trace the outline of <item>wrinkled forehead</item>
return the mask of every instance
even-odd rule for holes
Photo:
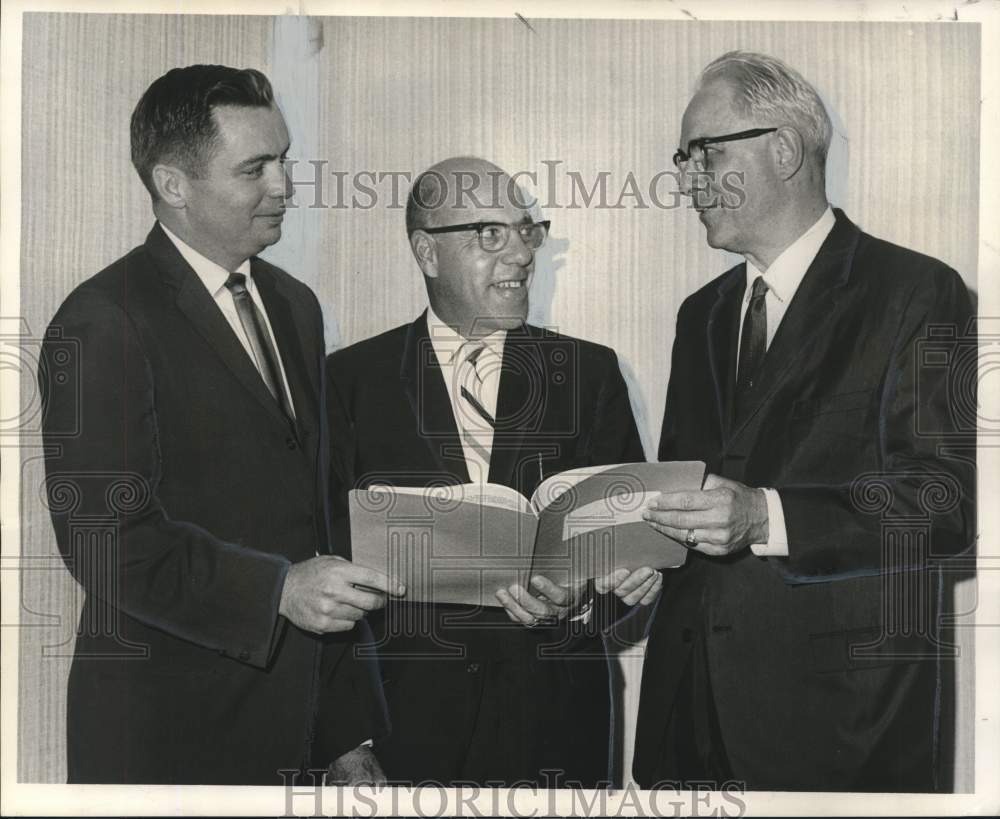
[[[427,214],[430,222],[436,225],[459,224],[480,221],[518,222],[530,220],[529,207],[531,201],[511,177],[499,169],[487,167],[466,167],[431,170],[425,176],[420,187],[420,204]]]

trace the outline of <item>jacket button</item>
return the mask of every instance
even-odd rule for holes
[[[298,447],[296,440],[292,437],[288,437],[285,442],[288,449],[290,450],[294,450]]]
[[[239,654],[239,659],[242,661],[246,661],[250,659],[250,654],[247,650],[242,650]]]
[[[694,635],[694,631],[690,628],[686,627],[681,630],[681,638],[684,643],[688,643],[692,642]]]
[[[473,674],[478,673],[480,667],[480,663],[469,663],[467,666],[467,672]]]

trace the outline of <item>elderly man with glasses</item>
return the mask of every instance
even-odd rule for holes
[[[947,791],[950,786],[949,693],[954,658],[937,624],[947,558],[967,550],[975,532],[975,345],[963,342],[973,310],[960,275],[939,261],[869,236],[826,202],[825,164],[832,126],[816,91],[795,71],[771,57],[734,51],[707,66],[684,115],[675,163],[712,247],[740,254],[746,259],[686,299],[678,314],[659,458],[705,460],[709,473],[701,491],[662,494],[646,513],[652,527],[691,546],[690,561],[669,575],[651,628],[644,669],[633,773],[646,788],[661,782],[741,782],[746,788],[780,790]],[[957,379],[963,360],[973,378]]]
[[[513,487],[529,498],[543,478],[574,468],[645,460],[615,351],[526,324],[535,253],[546,239],[549,222],[533,220],[523,194],[509,176],[493,164],[474,158],[453,158],[437,164],[415,179],[407,204],[406,225],[412,252],[424,277],[430,307],[414,321],[338,352],[328,358],[329,409],[334,441],[334,518],[343,539],[349,536],[347,490],[375,484],[422,486],[489,482]],[[660,589],[660,574],[646,568],[609,574],[583,586],[564,587],[541,575],[531,577],[530,590],[517,586],[497,589],[493,608],[390,601],[387,612],[373,621],[392,731],[375,749],[390,782],[510,785],[521,782],[556,787],[575,782],[591,787],[609,782],[611,711],[608,661],[599,632],[628,606],[652,603]]]

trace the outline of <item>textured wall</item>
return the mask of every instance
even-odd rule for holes
[[[589,186],[605,171],[609,206],[616,203],[631,171],[648,206],[648,179],[670,165],[689,91],[701,66],[732,47],[766,51],[787,60],[815,83],[832,111],[837,129],[830,170],[830,197],[868,231],[946,260],[975,287],[977,235],[970,209],[978,199],[979,28],[962,25],[531,21],[534,33],[515,19],[260,18],[26,15],[24,33],[22,314],[37,333],[72,286],[141,241],[151,222],[147,199],[128,163],[127,119],[145,85],[169,67],[203,60],[260,68],[271,75],[293,132],[293,157],[325,160],[330,172],[417,172],[447,155],[477,153],[513,170],[547,173],[543,159],[556,163],[557,187],[540,186],[543,201],[554,193],[561,208],[546,208],[553,235],[539,256],[531,315],[568,333],[612,345],[620,355],[648,452],[654,455],[666,388],[675,313],[683,297],[729,266],[725,255],[706,248],[698,221],[685,209],[635,208],[636,198],[625,196],[622,207],[568,207],[571,170]],[[268,254],[314,286],[327,313],[329,343],[348,344],[410,319],[425,305],[423,286],[406,244],[401,207],[307,208],[314,195],[304,187],[297,198],[302,210],[288,216],[285,240]],[[22,643],[19,779],[60,782],[64,776],[64,686],[75,616],[74,584],[56,560],[53,538],[38,493],[42,471],[36,447],[23,455],[23,549],[41,568],[25,575]],[[625,714],[633,715],[641,649],[623,656]],[[391,178],[370,186],[391,199]],[[627,719],[625,749],[631,745],[632,716]],[[311,178],[309,167],[300,166],[295,178]],[[670,186],[664,182],[658,193],[667,203]],[[328,184],[326,204],[337,199]]]

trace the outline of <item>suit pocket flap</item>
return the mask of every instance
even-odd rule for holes
[[[852,410],[866,409],[875,398],[875,390],[869,389],[842,393],[811,399],[798,400],[793,406],[792,417],[797,418],[806,417],[830,413],[844,412]]]

